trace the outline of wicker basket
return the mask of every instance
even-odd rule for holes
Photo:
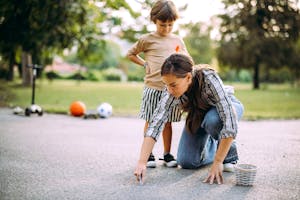
[[[256,173],[257,171],[257,167],[255,165],[247,164],[239,164],[235,166],[236,183],[237,185],[246,186],[252,186],[255,180]]]

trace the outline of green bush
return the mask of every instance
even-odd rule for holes
[[[233,82],[238,81],[238,78],[236,70],[228,70],[220,72],[219,71],[219,75],[223,81]]]
[[[269,77],[267,81],[273,83],[280,83],[291,82],[293,78],[291,71],[287,68],[283,68],[279,69],[274,69],[270,70],[269,75]]]
[[[0,66],[0,79],[6,79],[6,78],[8,75],[8,70],[3,67]]]
[[[54,71],[48,71],[50,72],[46,72],[45,77],[46,75],[46,78],[50,80],[57,79],[61,79],[62,78],[59,74]]]
[[[241,70],[238,75],[238,80],[241,82],[247,83],[252,82],[252,77],[251,73],[247,70]]]
[[[144,74],[143,74],[136,72],[131,72],[129,73],[128,74],[128,81],[133,81],[142,82],[144,79]]]
[[[77,72],[67,77],[66,79],[73,80],[87,80],[87,78],[81,73]]]
[[[105,80],[110,81],[121,81],[121,77],[122,75],[120,70],[113,68],[109,68],[107,69],[102,71],[103,76]]]
[[[88,79],[86,80],[93,81],[99,81],[99,80],[96,75],[92,72],[88,72],[86,78]]]

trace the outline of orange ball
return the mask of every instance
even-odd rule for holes
[[[86,109],[86,107],[84,103],[80,101],[76,101],[72,103],[71,102],[70,109],[70,113],[74,116],[81,116],[85,113]]]

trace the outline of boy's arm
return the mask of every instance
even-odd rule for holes
[[[139,56],[140,53],[145,51],[146,46],[146,42],[144,37],[142,37],[128,50],[127,54],[127,58],[134,63],[141,66],[145,67],[147,63],[146,62],[143,58]]]
[[[127,58],[133,62],[141,66],[145,67],[146,65],[146,61],[143,59],[138,55],[131,54],[127,54]]]

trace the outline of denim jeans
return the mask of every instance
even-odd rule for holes
[[[177,155],[177,161],[179,165],[183,168],[194,169],[212,163],[218,146],[218,142],[220,137],[220,132],[223,125],[216,108],[212,107],[206,114],[199,128],[196,133],[192,134],[187,131],[186,127],[184,127],[179,143]],[[229,163],[238,160],[238,156],[235,141],[234,141],[231,146],[229,151],[223,163]],[[240,120],[244,112],[244,108],[240,101],[235,98],[234,96],[230,96],[231,100],[236,112],[238,120]]]

